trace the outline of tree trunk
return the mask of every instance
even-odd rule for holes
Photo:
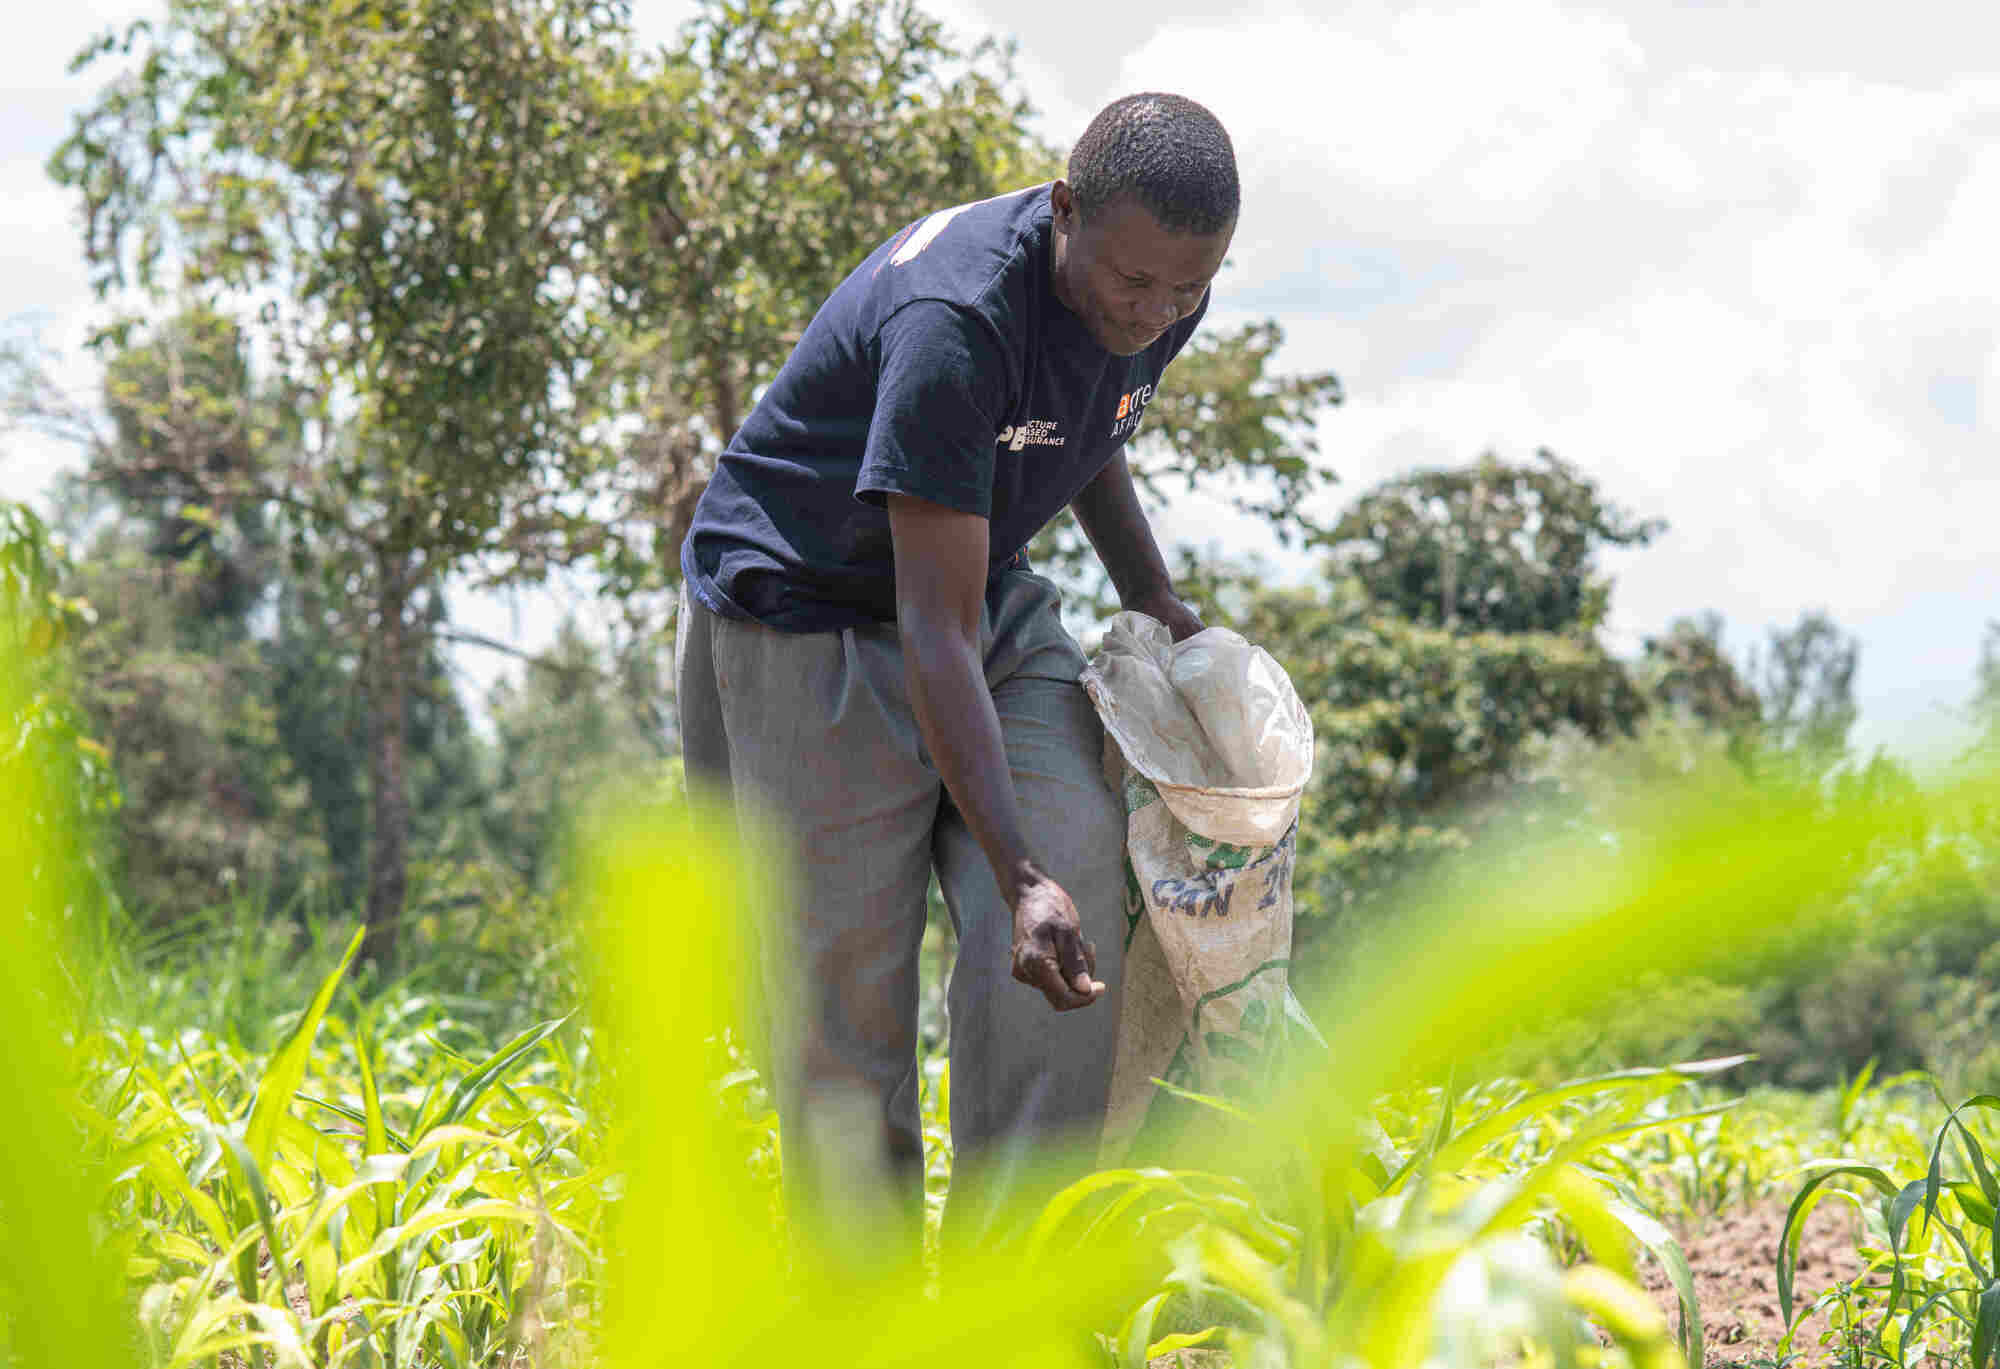
[[[714,391],[711,417],[717,428],[718,441],[725,449],[734,436],[740,424],[738,389],[736,367],[732,358],[718,355],[711,357],[711,372]]]
[[[378,609],[371,660],[370,755],[371,824],[365,937],[360,955],[386,973],[395,961],[406,896],[409,813],[406,767],[410,634],[408,618],[410,566],[406,555],[383,553],[378,560]]]

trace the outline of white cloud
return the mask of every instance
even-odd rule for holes
[[[1885,624],[1908,612],[1955,641],[1963,691],[1980,625],[1967,586],[1985,585],[2000,613],[1989,526],[1999,506],[2000,278],[1989,262],[2000,209],[2000,82],[1947,75],[1912,81],[1910,52],[1895,51],[1895,77],[1780,67],[1783,51],[1753,44],[1753,61],[1699,43],[1645,5],[1605,13],[1526,0],[1517,4],[1391,10],[1346,6],[1336,20],[1288,15],[1162,28],[1124,59],[1121,84],[1163,84],[1209,103],[1231,128],[1245,175],[1246,214],[1222,298],[1286,320],[1289,364],[1340,370],[1352,401],[1324,424],[1324,445],[1348,493],[1411,464],[1463,461],[1488,448],[1519,456],[1545,444],[1578,462],[1635,511],[1670,518],[1674,530],[1651,550],[1620,559],[1617,624],[1628,641],[1682,612],[1713,606],[1754,631],[1818,604],[1891,646]],[[1888,698],[1928,682],[1884,659],[1865,672]],[[1828,52],[1855,57],[1861,40],[1848,32]]]
[[[1989,524],[2000,503],[2000,276],[1988,260],[2000,215],[2000,83],[1991,76],[2000,10],[1944,0],[1904,0],[1896,6],[1503,0],[1481,3],[1122,0],[1058,7],[936,0],[925,6],[961,35],[1018,34],[1021,72],[1048,138],[1065,144],[1103,101],[1132,88],[1178,88],[1211,105],[1232,129],[1245,174],[1246,210],[1214,322],[1275,315],[1287,328],[1286,366],[1339,371],[1351,397],[1320,429],[1344,497],[1411,465],[1462,461],[1489,447],[1517,457],[1545,444],[1581,464],[1636,512],[1670,518],[1674,530],[1652,549],[1618,558],[1617,629],[1628,643],[1683,610],[1722,609],[1739,644],[1817,604],[1864,634],[1863,704],[1911,716],[1966,693],[1982,617],[2000,611]],[[64,77],[62,64],[91,33],[161,7],[135,0],[86,0],[17,17],[0,61],[11,99],[0,122],[0,317],[31,308],[51,320],[51,342],[71,337],[89,306],[67,205],[39,168],[99,76]],[[645,0],[634,8],[644,40],[665,41],[691,9],[690,0]],[[1236,526],[1182,508],[1171,522],[1208,531]],[[20,455],[0,475],[13,488]]]

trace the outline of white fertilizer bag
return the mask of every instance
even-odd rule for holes
[[[1196,1092],[1229,1095],[1262,1076],[1289,1034],[1318,1038],[1287,985],[1293,926],[1292,873],[1300,799],[1312,769],[1313,735],[1309,717],[1285,673],[1268,653],[1226,628],[1209,628],[1175,645],[1166,627],[1143,614],[1118,613],[1081,680],[1106,729],[1106,775],[1124,797],[1128,815],[1127,949],[1122,1013],[1101,1160],[1116,1164],[1130,1147],[1156,1095],[1155,1077]]]

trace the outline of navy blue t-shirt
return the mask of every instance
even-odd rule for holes
[[[886,501],[890,493],[911,495],[989,520],[990,574],[997,573],[1095,477],[1136,428],[1166,366],[1192,335],[1208,300],[1137,355],[1119,358],[1099,346],[1053,291],[1049,185],[929,214],[874,251],[829,297],[725,451],[699,504],[681,551],[682,569],[696,597],[714,612],[797,632],[836,630],[895,618],[894,562]]]

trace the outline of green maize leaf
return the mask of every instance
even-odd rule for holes
[[[443,1178],[438,1178],[439,1160],[455,1147],[466,1146],[474,1156],[486,1150],[498,1150],[519,1165],[527,1164],[526,1152],[507,1139],[468,1127],[438,1125],[422,1133],[413,1144],[404,1173],[404,1186],[395,1201],[395,1220],[406,1220],[413,1213],[451,1200],[451,1196],[478,1182],[482,1176],[469,1163],[448,1170]]]
[[[247,1315],[262,1328],[266,1345],[274,1352],[278,1369],[314,1369],[301,1328],[289,1305],[252,1304],[247,1310]]]
[[[1994,1220],[1995,1210],[1988,1202],[1980,1186],[1967,1180],[1945,1184],[1946,1189],[1953,1194],[1968,1219],[1976,1224],[1990,1228]]]
[[[1199,1256],[1204,1278],[1247,1302],[1284,1335],[1297,1361],[1318,1362],[1324,1355],[1324,1335],[1307,1308],[1287,1294],[1274,1269],[1233,1233],[1211,1228],[1196,1233],[1191,1239]]]
[[[2000,1338],[2000,1281],[1995,1281],[1984,1287],[1979,1296],[1971,1348],[1971,1365],[1976,1369],[1985,1369],[1992,1362],[1997,1338]]]
[[[1473,1245],[1499,1236],[1524,1224],[1545,1198],[1574,1226],[1595,1258],[1625,1279],[1632,1277],[1632,1258],[1624,1230],[1603,1209],[1610,1195],[1603,1186],[1558,1156],[1529,1171],[1511,1174],[1488,1184],[1453,1215],[1452,1227]]]
[[[1836,1176],[1848,1175],[1865,1179],[1881,1193],[1893,1198],[1902,1190],[1878,1168],[1843,1160],[1812,1160],[1800,1168],[1817,1171],[1793,1199],[1788,1211],[1779,1242],[1776,1271],[1780,1304],[1787,1327],[1792,1326],[1797,1253],[1805,1219],[1826,1191],[1820,1186]]]
[[[258,1166],[269,1162],[276,1139],[279,1118],[286,1110],[302,1083],[318,1026],[362,942],[366,928],[357,929],[336,967],[323,981],[305,1013],[269,1063],[259,1084],[245,1132],[244,1145]]]
[[[411,1136],[420,1136],[427,1130],[434,1110],[440,1105],[439,1092],[442,1081],[440,1077],[433,1075],[427,1078],[425,1090],[415,1112],[416,1120],[410,1131]]]
[[[205,1341],[191,1349],[177,1353],[168,1361],[166,1369],[193,1369],[197,1366],[222,1362],[221,1357],[239,1351],[269,1344],[269,1337],[259,1332],[242,1332],[212,1340]]]
[[[465,1070],[475,1069],[475,1062],[469,1057],[455,1049],[438,1034],[434,1028],[423,1032],[423,1038],[430,1048],[433,1056]]]
[[[1170,1334],[1146,1347],[1145,1354],[1149,1359],[1207,1345],[1219,1338],[1224,1330],[1219,1326],[1211,1326],[1196,1332]]]
[[[1681,1362],[1663,1315],[1642,1290],[1599,1266],[1584,1265],[1571,1269],[1564,1277],[1564,1292],[1571,1302],[1597,1320],[1619,1345],[1627,1349],[1635,1369],[1675,1369]]]
[[[1636,1067],[1565,1082],[1530,1094],[1453,1137],[1439,1157],[1440,1168],[1458,1168],[1478,1152],[1531,1117],[1547,1115],[1565,1103],[1642,1084],[1678,1083],[1708,1077],[1739,1066],[1755,1057],[1746,1053],[1731,1056],[1659,1067]]]
[[[517,1165],[526,1166],[529,1162],[529,1154],[526,1149],[506,1137],[465,1125],[440,1125],[429,1130],[414,1141],[407,1161],[408,1183],[415,1186],[421,1173],[428,1175],[431,1171],[423,1163],[453,1147],[465,1146],[469,1155],[478,1155],[490,1150],[499,1153]]]
[[[207,1265],[213,1257],[211,1250],[190,1236],[169,1230],[158,1232],[153,1238],[162,1254],[171,1259],[176,1259],[198,1268]]]
[[[251,1302],[235,1293],[212,1297],[206,1296],[206,1280],[198,1290],[205,1296],[188,1298],[187,1317],[170,1350],[172,1364],[186,1364],[205,1355],[213,1355],[246,1343],[262,1343],[254,1334],[249,1342],[232,1340],[226,1344],[216,1344],[211,1335],[219,1329],[227,1330],[237,1318],[245,1315]]]
[[[437,1254],[437,1263],[442,1266],[457,1264],[475,1259],[485,1252],[489,1244],[490,1232],[481,1232],[471,1237],[446,1244]]]
[[[368,1154],[382,1154],[392,1142],[407,1153],[410,1145],[387,1127],[381,1104],[374,1065],[375,1049],[372,1033],[365,1030],[357,1034],[356,1054],[362,1089],[364,1135]]]
[[[1372,1287],[1356,1290],[1351,1313],[1345,1313],[1339,1303],[1329,1317],[1329,1329],[1370,1364],[1385,1369],[1424,1362],[1432,1336],[1437,1295],[1453,1265],[1465,1252],[1464,1245],[1426,1246],[1420,1251],[1399,1251],[1385,1277],[1372,1281]]]
[[[1903,1364],[1906,1349],[1918,1335],[1924,1318],[1956,1296],[1957,1290],[1946,1288],[1934,1293],[1922,1303],[1914,1305],[1905,1320],[1897,1355],[1898,1364]],[[1947,1306],[1947,1312],[1953,1310]]]
[[[1884,1205],[1885,1226],[1890,1239],[1891,1283],[1884,1306],[1882,1325],[1887,1325],[1908,1289],[1905,1260],[1902,1248],[1909,1217],[1921,1207],[1925,1188],[1925,1181],[1912,1181]]]
[[[434,1125],[449,1126],[462,1121],[491,1087],[530,1054],[542,1042],[568,1022],[570,1014],[560,1018],[544,1022],[520,1034],[479,1065],[457,1085]]]
[[[1166,1080],[1155,1077],[1149,1081],[1171,1096],[1199,1105],[1248,1124],[1257,1125],[1259,1120],[1246,1110],[1219,1097],[1195,1092],[1173,1084]]]
[[[1976,1216],[1969,1207],[1967,1214],[1987,1228],[1989,1235],[1989,1251],[2000,1262],[2000,1185],[1996,1182],[1982,1147],[1957,1114],[1974,1107],[1990,1110],[2000,1110],[2000,1095],[1982,1094],[1964,1101],[1954,1112],[1952,1120],[1957,1127],[1961,1144],[1978,1180],[1984,1202],[1984,1217]],[[2000,1263],[1996,1263],[1995,1272],[2000,1275]]]
[[[411,1148],[410,1142],[398,1133],[382,1126],[382,1144],[378,1147],[370,1133],[370,1118],[366,1109],[358,1110],[339,1103],[312,1095],[301,1093],[298,1100],[363,1126],[369,1153],[380,1153],[392,1145],[407,1153]],[[372,1076],[367,1073],[364,1066],[364,1078],[372,1082]],[[378,1102],[376,1124],[380,1124]]]
[[[1121,1168],[1097,1171],[1070,1185],[1049,1199],[1030,1231],[1026,1248],[1028,1263],[1039,1263],[1046,1255],[1048,1242],[1070,1219],[1085,1200],[1110,1189],[1129,1185],[1149,1191],[1178,1188],[1179,1180],[1169,1171],[1156,1168],[1139,1169]]]
[[[297,1235],[286,1255],[287,1260],[301,1268],[307,1296],[308,1314],[315,1316],[322,1315],[339,1300],[333,1295],[337,1284],[340,1256],[335,1244],[331,1218]],[[333,1216],[343,1215],[344,1209],[335,1208]]]
[[[1609,1212],[1665,1269],[1675,1290],[1680,1309],[1679,1342],[1683,1356],[1691,1366],[1701,1364],[1704,1341],[1702,1319],[1691,1270],[1682,1247],[1669,1230],[1656,1219],[1623,1201],[1612,1201],[1606,1205]]]
[[[397,1247],[439,1230],[470,1222],[511,1222],[533,1227],[537,1220],[534,1212],[518,1204],[497,1200],[483,1200],[452,1208],[425,1213],[406,1222],[378,1233],[368,1250],[341,1268],[341,1277],[344,1281],[381,1258]]]
[[[215,1135],[234,1162],[233,1168],[248,1197],[238,1208],[246,1207],[263,1234],[269,1250],[275,1255],[285,1248],[277,1235],[269,1194],[261,1168],[247,1144],[228,1131],[217,1131]],[[253,1244],[238,1253],[237,1260],[237,1280],[239,1292],[247,1299],[254,1301],[259,1293],[255,1248]],[[282,1270],[276,1274],[282,1287]],[[239,1223],[244,1218],[239,1210]]]
[[[1962,1146],[1977,1177],[1989,1208],[2000,1207],[2000,1184],[1996,1182],[1984,1152],[1977,1140],[1958,1118],[1958,1114],[1974,1107],[1992,1111],[2000,1111],[2000,1095],[1980,1094],[1966,1100],[1953,1110],[1952,1120],[1957,1126]]]
[[[1743,1101],[1735,1098],[1683,1113],[1622,1123],[1569,1138],[1556,1148],[1556,1155],[1571,1162],[1578,1161],[1612,1142],[1734,1110]]]
[[[1927,1184],[1925,1180],[1916,1180],[1906,1185],[1892,1198],[1888,1212],[1888,1230],[1892,1251],[1899,1246],[1910,1216],[1923,1205]]]
[[[97,1110],[107,1117],[116,1116],[137,1093],[141,1064],[134,1059],[126,1068],[113,1084],[110,1095],[99,1104]]]
[[[1284,1253],[1297,1249],[1300,1232],[1268,1214],[1251,1188],[1227,1177],[1190,1172],[1180,1176],[1185,1180],[1180,1189],[1190,1198],[1186,1206],[1201,1213],[1204,1218],[1232,1229],[1267,1253]],[[1110,1206],[1086,1230],[1086,1234],[1112,1229],[1130,1207],[1152,1193],[1136,1189]],[[1168,1204],[1153,1215],[1160,1215],[1181,1204]]]
[[[169,1085],[173,1077],[184,1077],[194,1090],[208,1121],[215,1126],[226,1125],[228,1113],[202,1077],[199,1066],[204,1061],[221,1058],[220,1053],[210,1050],[201,1052],[198,1056],[190,1057],[186,1049],[185,1042],[177,1038],[175,1043],[183,1065],[169,1075]],[[163,1086],[161,1096],[166,1098],[167,1092]]]
[[[1116,1232],[1120,1223],[1139,1205],[1159,1195],[1162,1190],[1152,1185],[1133,1185],[1123,1194],[1114,1199],[1091,1218],[1076,1241],[1079,1245],[1093,1237]]]
[[[1128,1315],[1118,1335],[1119,1357],[1121,1369],[1146,1369],[1153,1352],[1149,1348],[1158,1314],[1173,1295],[1170,1291],[1155,1294],[1145,1300]]]
[[[203,1185],[224,1161],[224,1153],[218,1128],[183,1119],[184,1125],[192,1127],[200,1138],[198,1151],[194,1163],[190,1166],[187,1176],[190,1184]]]
[[[303,1170],[281,1152],[273,1155],[265,1175],[267,1188],[275,1197],[278,1207],[291,1208],[310,1202],[314,1194],[313,1182]]]
[[[160,1196],[176,1198],[186,1206],[217,1246],[226,1245],[233,1235],[233,1230],[213,1196],[190,1183],[165,1146],[156,1144],[149,1153],[146,1163],[146,1172]]]
[[[1871,1057],[1864,1065],[1853,1080],[1840,1089],[1836,1103],[1836,1110],[1841,1134],[1846,1135],[1854,1110],[1873,1077],[1878,1063],[1877,1058]]]
[[[1957,1226],[1939,1217],[1937,1210],[1939,1197],[1947,1186],[1942,1173],[1942,1152],[1956,1122],[1956,1108],[1939,1131],[1932,1147],[1926,1178],[1924,1207],[1927,1222],[1950,1237],[1960,1250],[1979,1283],[1984,1285],[1990,1276]]]

